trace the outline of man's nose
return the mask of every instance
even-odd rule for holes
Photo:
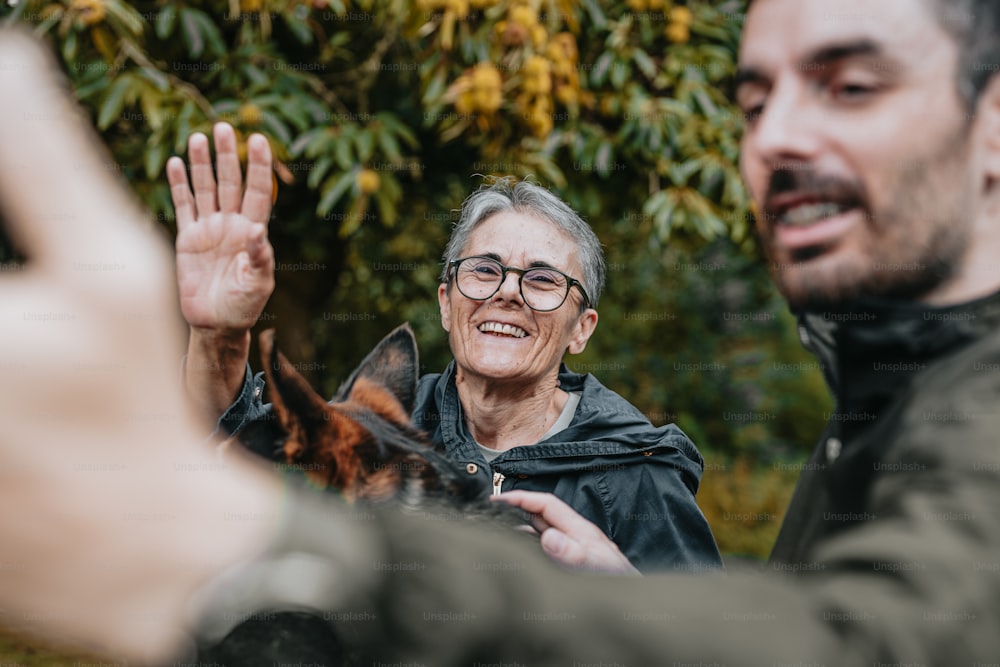
[[[810,101],[808,86],[798,83],[789,83],[776,86],[771,93],[760,115],[748,126],[743,149],[772,170],[786,168],[788,164],[813,161],[822,143],[825,121],[821,116],[819,107]]]

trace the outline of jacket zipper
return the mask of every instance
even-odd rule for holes
[[[493,488],[492,495],[496,496],[501,494],[502,487],[502,483],[506,477],[502,473],[498,472],[493,472]]]

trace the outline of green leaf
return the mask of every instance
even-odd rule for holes
[[[389,160],[400,160],[402,156],[399,145],[395,137],[388,131],[383,131],[378,133],[378,143],[384,154]]]
[[[146,23],[142,15],[134,8],[118,0],[106,0],[105,7],[110,24],[117,22],[122,27],[136,37],[140,36],[143,33]]]
[[[295,9],[283,12],[282,16],[288,29],[302,45],[308,45],[312,43],[313,39],[313,34],[307,22],[295,16]]]
[[[303,154],[310,145],[318,139],[322,140],[323,136],[327,133],[327,128],[319,127],[305,132],[299,135],[288,147],[289,152],[292,157],[297,157]],[[314,152],[311,156],[315,156]]]
[[[379,209],[381,220],[386,227],[394,227],[397,219],[397,211],[395,203],[385,191],[381,189],[373,194],[373,196]],[[384,175],[383,181],[388,180]]]
[[[367,163],[372,157],[374,150],[374,139],[372,131],[365,129],[357,133],[355,140],[355,144],[357,151],[358,158],[360,162]]]
[[[598,173],[603,177],[607,177],[612,166],[612,145],[608,142],[602,142],[599,147],[595,155],[595,166]]]
[[[291,143],[292,139],[291,133],[286,124],[281,121],[274,113],[263,113],[261,119],[261,124],[263,128],[267,130],[269,134],[280,141],[282,145],[287,145]]]
[[[263,88],[273,85],[271,78],[265,72],[255,65],[251,63],[246,63],[243,68],[244,74],[253,86]]]
[[[636,64],[646,77],[653,79],[657,73],[657,67],[653,61],[646,52],[639,48],[635,48],[632,53],[633,59]]]
[[[603,52],[596,60],[590,76],[592,87],[596,88],[600,88],[604,83],[607,78],[615,56],[610,52]]]
[[[607,21],[599,3],[595,0],[583,0],[583,4],[588,11],[595,31],[604,30],[607,26]]]
[[[624,62],[616,59],[611,67],[610,76],[610,82],[613,87],[620,90],[628,80],[631,74],[631,68]]]
[[[214,113],[219,116],[233,115],[237,112],[241,105],[241,101],[230,98],[226,98],[215,102],[212,106]]]
[[[323,185],[321,198],[317,207],[317,214],[322,217],[326,217],[355,181],[355,170],[351,170],[328,178]]]
[[[166,141],[158,140],[148,147],[144,155],[144,165],[147,178],[152,181],[158,178],[168,156],[168,145]]]
[[[197,17],[197,11],[183,6],[180,10],[180,16],[181,24],[185,40],[191,55],[196,58],[200,57],[204,51],[205,47],[205,41],[201,32],[201,27]]]
[[[443,95],[445,91],[447,83],[447,73],[445,68],[440,68],[432,77],[426,88],[421,100],[425,107],[437,102]]]
[[[349,138],[345,137],[341,137],[338,141],[335,142],[334,153],[338,166],[343,170],[349,169],[353,166],[355,161],[351,151],[351,142]]]
[[[218,27],[207,14],[198,10],[189,10],[194,12],[195,19],[200,26],[202,33],[207,41],[211,51],[217,56],[221,56],[225,55],[227,50],[223,39]]]
[[[160,8],[155,19],[155,34],[162,40],[169,38],[172,33],[176,24],[177,12],[177,6],[172,3],[167,3]]]
[[[72,62],[76,60],[76,57],[78,45],[77,33],[71,30],[67,35],[62,45],[62,55],[65,62]]]
[[[169,80],[164,73],[154,68],[148,67],[141,67],[139,71],[158,91],[164,93],[170,90],[170,85]]]
[[[112,84],[101,106],[97,121],[97,125],[99,129],[103,130],[107,129],[114,120],[120,115],[125,103],[125,96],[130,90],[133,83],[128,75],[122,75]]]
[[[307,178],[307,186],[311,189],[316,189],[324,177],[333,165],[334,161],[330,155],[324,155],[313,166]]]
[[[180,113],[178,115],[176,127],[177,139],[173,150],[178,153],[184,152],[187,140],[192,131],[191,126],[191,121],[196,110],[196,106],[192,100],[186,100],[182,106]]]

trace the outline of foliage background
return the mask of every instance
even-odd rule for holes
[[[659,423],[675,421],[697,442],[707,461],[699,500],[724,553],[763,558],[769,550],[801,464],[831,407],[817,363],[799,347],[793,321],[772,288],[751,234],[748,204],[735,167],[741,119],[724,92],[733,73],[744,1],[590,0],[209,0],[125,2],[118,0],[17,1],[0,5],[0,21],[26,23],[50,41],[77,96],[109,148],[107,168],[120,174],[149,208],[151,222],[175,233],[163,167],[169,155],[184,153],[188,136],[224,119],[235,125],[242,140],[254,131],[267,135],[275,152],[278,193],[270,234],[278,259],[277,288],[259,327],[278,327],[282,347],[314,383],[330,394],[375,341],[400,322],[409,319],[417,333],[425,372],[439,371],[450,359],[435,300],[440,255],[463,198],[489,175],[528,176],[553,189],[587,218],[605,245],[610,273],[598,330],[585,354],[567,360],[573,369],[593,372]],[[60,659],[0,639],[0,655],[28,664],[60,664]],[[0,241],[0,259],[11,259],[12,248]]]
[[[664,0],[350,0],[234,0],[124,3],[119,0],[18,1],[0,8],[0,21],[27,23],[52,43],[73,89],[109,148],[108,169],[120,173],[149,208],[152,222],[173,233],[174,222],[163,170],[167,157],[184,153],[188,136],[224,119],[234,124],[243,140],[253,131],[268,136],[278,160],[274,176],[279,189],[270,234],[278,259],[277,290],[259,326],[277,327],[285,352],[329,394],[375,341],[404,319],[414,324],[426,372],[438,371],[450,360],[434,297],[441,253],[463,198],[489,175],[529,177],[555,190],[589,220],[605,245],[610,270],[597,333],[585,354],[567,360],[575,370],[591,371],[642,409],[655,424],[674,420],[696,441],[708,461],[700,502],[725,553],[766,557],[805,452],[809,450],[831,406],[816,363],[798,345],[794,324],[769,281],[757,252],[736,164],[741,118],[727,98],[744,6],[742,0],[671,2]]]

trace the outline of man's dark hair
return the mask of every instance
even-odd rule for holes
[[[1000,70],[1000,3],[995,0],[924,0],[930,2],[942,28],[953,37],[959,50],[956,83],[960,94],[970,112],[974,110],[982,93],[991,80]]]
[[[956,75],[956,84],[960,95],[970,113],[974,110],[983,91],[995,75],[1000,72],[1000,0],[923,0],[937,16],[940,25],[954,39],[959,51]],[[747,12],[752,7],[754,0],[746,0]]]

